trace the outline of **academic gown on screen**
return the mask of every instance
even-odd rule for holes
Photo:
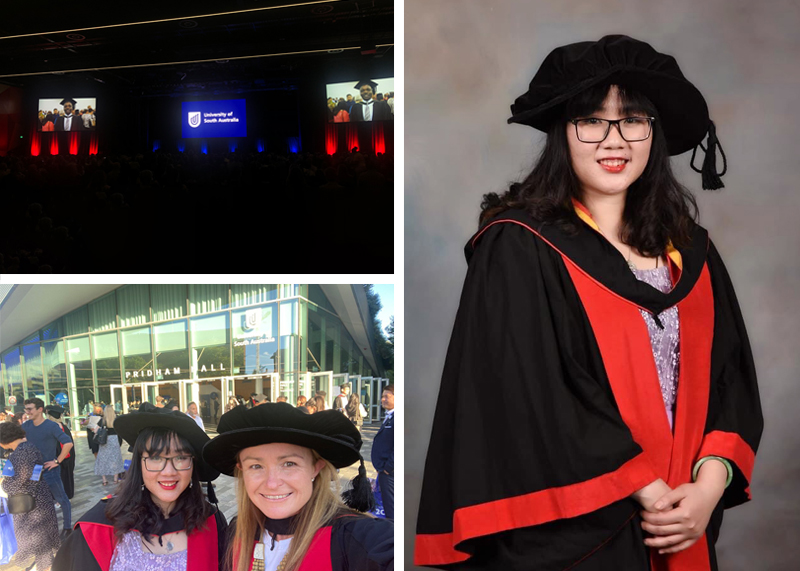
[[[508,210],[484,225],[465,247],[469,267],[445,364],[424,474],[415,548],[415,564],[446,569],[626,570],[685,571],[716,570],[714,547],[724,510],[750,500],[749,484],[763,424],[754,366],[744,324],[727,271],[703,227],[693,225],[691,246],[668,252],[674,287],[665,294],[636,279],[619,253],[600,233],[586,210],[575,204],[582,223],[575,236],[535,220],[521,210]],[[689,481],[697,459],[711,455],[730,460],[735,476],[713,514],[705,536],[684,552],[662,556],[644,545],[639,504],[629,496],[660,477],[672,488]],[[677,304],[680,322],[680,358],[674,432],[670,429],[642,308],[655,316]],[[486,407],[487,390],[503,407]]]

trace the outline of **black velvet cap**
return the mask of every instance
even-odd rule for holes
[[[374,92],[375,88],[379,85],[377,83],[371,80],[362,80],[357,83],[354,87],[359,90],[362,86],[366,85],[370,85]]]
[[[562,117],[565,103],[580,92],[599,84],[614,84],[638,90],[650,99],[658,110],[660,117],[659,124],[666,138],[670,155],[677,155],[692,149],[702,142],[710,126],[708,107],[700,91],[684,77],[675,59],[671,56],[658,52],[647,43],[622,35],[608,35],[598,41],[574,43],[556,48],[547,56],[529,85],[529,90],[517,98],[511,107],[512,115],[507,122],[524,124],[546,132],[551,125]]]
[[[288,443],[312,449],[337,468],[343,468],[360,460],[361,436],[358,430],[347,417],[334,409],[307,415],[287,402],[263,404],[249,409],[242,405],[236,407],[221,416],[218,426],[218,436],[210,440],[203,449],[203,459],[224,474],[233,476],[238,454],[242,449],[269,443]]]
[[[114,422],[114,429],[120,437],[133,446],[142,430],[146,428],[164,428],[173,431],[189,441],[196,455],[195,462],[200,481],[209,482],[215,480],[219,475],[219,471],[203,461],[202,452],[204,445],[210,440],[208,435],[197,424],[192,418],[182,412],[156,408],[151,406],[142,411],[134,412],[118,416]]]
[[[68,102],[70,102],[74,109],[77,105],[77,101],[71,98],[64,98],[60,103],[62,106]]]

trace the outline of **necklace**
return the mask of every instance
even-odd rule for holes
[[[150,547],[149,548],[149,543],[143,534],[140,534],[140,536],[142,543],[148,550],[149,551],[154,554],[154,553]],[[172,540],[168,540],[167,543],[166,548],[168,552],[171,552],[174,548],[174,544],[170,541]],[[161,542],[161,538],[159,538],[160,543]]]

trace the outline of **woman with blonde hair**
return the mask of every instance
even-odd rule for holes
[[[116,432],[114,428],[114,423],[116,419],[116,414],[113,406],[107,405],[103,410],[102,418],[94,430],[96,443],[99,445],[95,466],[95,475],[101,475],[103,482],[103,486],[108,485],[107,476],[113,476],[115,485],[119,480],[119,474],[124,471],[124,467],[120,447],[120,443]],[[105,431],[105,441],[103,437],[103,431]]]
[[[393,569],[393,525],[391,521],[371,517],[359,512],[371,509],[373,502],[364,464],[359,452],[362,442],[360,434],[346,417],[333,409],[309,416],[287,403],[268,403],[251,409],[237,408],[221,416],[218,428],[219,436],[208,442],[202,452],[206,462],[223,473],[237,478],[237,500],[238,512],[224,567],[230,571],[309,571],[319,569],[338,571],[348,569],[371,570]],[[338,496],[338,470],[358,461],[361,465],[351,490],[345,493],[345,502]]]

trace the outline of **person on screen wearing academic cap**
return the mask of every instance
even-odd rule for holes
[[[254,408],[238,407],[222,415],[218,428],[219,435],[203,448],[203,459],[224,474],[235,477],[238,512],[230,527],[235,532],[228,542],[229,548],[224,568],[233,571],[261,570],[266,571],[348,571],[353,570],[386,571],[394,568],[394,523],[364,514],[375,506],[361,453],[362,439],[358,431],[347,418],[332,409],[309,416],[287,403],[268,403]],[[359,462],[358,475],[353,479],[351,489],[340,497],[338,470]]]
[[[77,103],[73,98],[65,98],[59,103],[63,106],[64,115],[60,115],[55,122],[55,131],[83,131],[83,123],[79,116],[74,114],[74,110]]]
[[[360,90],[361,99],[361,103],[353,105],[350,115],[350,122],[390,120],[393,118],[389,105],[384,101],[375,101],[374,96],[374,91],[378,84],[371,80],[367,80],[356,83],[355,88]]]
[[[144,569],[158,569],[166,571],[218,571],[225,544],[227,521],[219,510],[211,482],[219,476],[219,471],[204,462],[201,455],[203,446],[210,440],[207,434],[188,416],[178,411],[171,412],[145,403],[144,410],[118,416],[113,424],[117,434],[132,445],[133,456],[129,470],[115,495],[105,497],[80,518],[73,532],[59,550],[52,571],[140,571]],[[201,482],[207,482],[205,494]]]
[[[512,104],[509,122],[530,126],[548,135],[533,171],[503,194],[484,195],[479,229],[466,245],[468,268],[444,368],[422,486],[414,564],[447,569],[519,569],[593,571],[717,571],[715,547],[725,510],[751,500],[750,483],[763,425],[756,371],[744,321],[728,272],[707,230],[696,223],[696,198],[673,176],[670,157],[702,148],[702,188],[721,189],[726,162],[703,94],[684,76],[674,57],[626,35],[614,35],[555,48],[545,59],[524,93]],[[483,405],[487,385],[494,393],[518,397],[506,400],[501,414]],[[717,171],[717,149],[723,168]]]

